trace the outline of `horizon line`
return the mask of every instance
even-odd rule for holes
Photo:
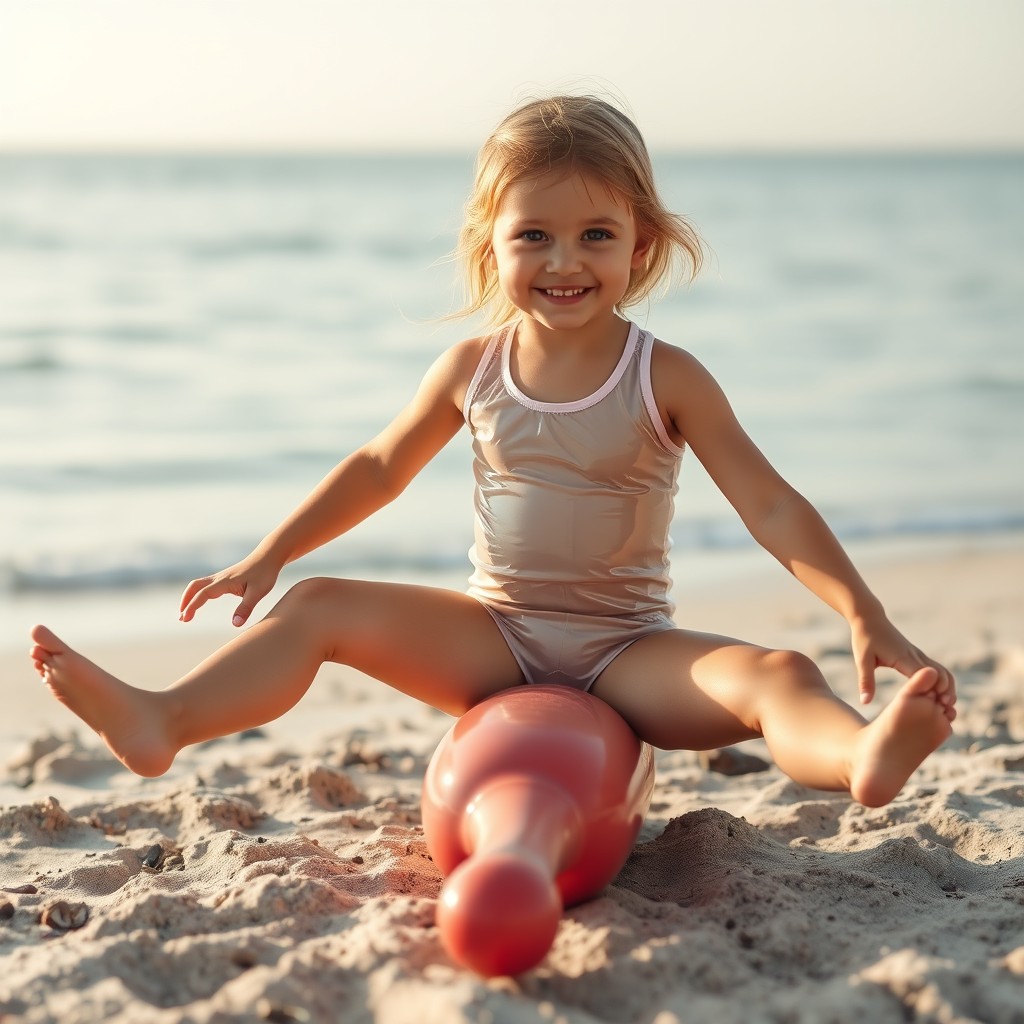
[[[442,147],[404,146],[285,145],[269,143],[252,144],[146,143],[79,143],[9,144],[0,141],[0,157],[88,156],[241,157],[358,157],[369,158],[396,157],[475,158],[477,147],[446,146]],[[754,144],[667,146],[647,144],[652,156],[667,157],[911,156],[1024,156],[1024,143],[962,144],[936,142],[917,144],[801,144],[765,146]]]

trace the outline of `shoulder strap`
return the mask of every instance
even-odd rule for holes
[[[654,337],[650,332],[642,331],[640,342],[641,347],[640,358],[640,382],[644,403],[658,438],[667,451],[681,457],[686,449],[675,444],[669,436],[663,421],[654,395],[651,368]]]
[[[463,413],[464,419],[468,424],[471,406],[476,396],[486,372],[499,353],[504,336],[507,332],[508,326],[506,325],[490,337],[477,366],[466,393],[463,406]]]

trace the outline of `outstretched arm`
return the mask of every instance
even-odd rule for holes
[[[257,603],[273,588],[283,566],[348,531],[401,494],[418,472],[445,446],[462,425],[462,400],[480,352],[480,340],[472,339],[447,350],[428,370],[414,398],[379,435],[342,461],[317,485],[307,498],[242,561],[211,576],[192,581],[184,591],[180,606],[181,621],[190,621],[198,609],[209,600],[231,593],[242,598],[231,621],[238,627],[247,620]]]
[[[890,666],[906,676],[927,665],[938,669],[942,691],[950,704],[955,700],[953,675],[909,642],[890,622],[882,606],[853,565],[842,546],[814,507],[780,476],[742,428],[722,390],[708,371],[690,354],[659,343],[653,363],[655,391],[666,424],[679,441],[685,441],[740,516],[753,537],[811,591],[848,620],[862,703],[869,703],[875,692],[875,669]]]

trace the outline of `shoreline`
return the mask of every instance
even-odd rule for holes
[[[144,592],[78,593],[39,596],[22,603],[14,620],[21,629],[17,641],[11,620],[0,639],[0,678],[17,701],[0,722],[0,767],[6,762],[13,746],[34,730],[78,728],[79,722],[44,690],[27,659],[28,631],[37,620],[45,622],[73,647],[113,673],[147,689],[159,689],[184,673],[238,633],[227,621],[233,598],[224,598],[206,608],[197,621],[184,625],[176,620],[177,589],[148,587]],[[958,655],[957,623],[967,623],[979,606],[992,604],[992,598],[973,591],[965,602],[956,583],[965,567],[976,574],[991,572],[995,596],[1013,588],[1011,560],[1024,564],[1024,530],[991,536],[961,535],[876,541],[848,546],[852,558],[899,628],[937,661],[952,660]],[[674,591],[677,623],[686,628],[723,634],[760,645],[794,647],[813,657],[845,644],[846,624],[759,548],[739,551],[705,552],[679,560]],[[266,729],[295,735],[306,705],[318,705],[321,677],[341,679],[359,690],[360,703],[397,699],[415,706],[413,699],[391,693],[385,685],[341,666],[327,666],[299,706]],[[465,580],[457,573],[409,575],[404,581],[462,590]],[[263,612],[303,574],[293,567],[256,611]],[[910,606],[909,615],[901,614],[900,601]],[[857,694],[840,693],[854,704]],[[379,576],[392,582],[399,576]]]
[[[122,642],[125,636],[155,641],[182,637],[182,627],[176,618],[177,603],[186,581],[176,583],[6,592],[0,596],[0,660],[24,651],[26,630],[39,621],[77,632],[107,646]],[[778,578],[788,583],[788,573],[753,542],[739,547],[678,550],[672,559],[676,603],[688,601],[692,587],[711,593],[745,580],[766,589]],[[855,564],[869,578],[874,567],[915,562],[933,557],[944,558],[959,551],[980,551],[1024,545],[1024,529],[1008,529],[988,533],[962,532],[891,536],[842,542]],[[408,572],[371,572],[350,574],[357,578],[431,585],[463,590],[472,569],[468,561],[462,567],[432,571],[411,568]],[[206,607],[191,632],[203,631],[213,638],[232,636],[231,628],[223,626],[230,597]],[[301,562],[285,568],[278,586],[259,606],[264,611],[292,584],[311,575],[339,575],[328,565],[304,570]]]

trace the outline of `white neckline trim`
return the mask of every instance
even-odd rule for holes
[[[569,403],[550,403],[537,401],[520,390],[513,380],[510,363],[511,347],[518,325],[511,325],[502,346],[502,376],[503,382],[510,395],[518,402],[531,410],[541,412],[564,413],[578,412],[591,407],[607,397],[620,381],[626,370],[635,350],[639,329],[635,323],[630,322],[628,334],[619,361],[609,377],[599,389],[587,397]]]

